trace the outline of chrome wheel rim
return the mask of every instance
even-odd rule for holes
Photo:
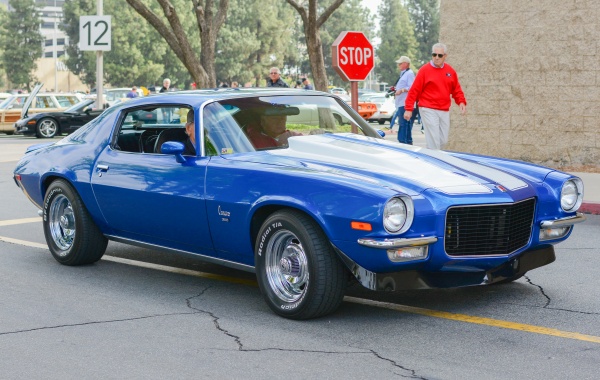
[[[298,238],[290,230],[280,230],[274,234],[269,242],[265,253],[266,269],[266,275],[270,286],[279,299],[289,303],[295,302],[301,299],[307,290],[309,278],[307,258],[303,248]]]
[[[75,217],[71,203],[65,195],[58,195],[51,203],[49,211],[49,225],[50,233],[54,242],[60,250],[66,251],[72,246],[75,236],[76,231],[75,224]]]
[[[55,122],[51,120],[42,120],[40,123],[39,128],[40,134],[45,137],[52,137],[56,134],[57,128],[57,126]]]

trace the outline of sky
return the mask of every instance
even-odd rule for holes
[[[371,10],[371,14],[376,15],[377,13],[377,9],[379,5],[381,2],[381,0],[363,0],[363,5],[364,5]]]

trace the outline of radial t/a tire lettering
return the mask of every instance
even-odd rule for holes
[[[49,248],[55,259],[62,264],[71,266],[89,264],[98,261],[104,254],[108,241],[95,224],[78,194],[69,183],[64,180],[55,180],[49,187],[44,198],[43,209],[43,224],[45,237]]]
[[[283,210],[275,213],[266,219],[259,231],[255,246],[255,259],[257,280],[262,294],[269,307],[280,316],[292,319],[308,319],[327,315],[336,310],[342,302],[348,278],[348,274],[334,252],[329,241],[316,222],[303,213],[293,210]]]

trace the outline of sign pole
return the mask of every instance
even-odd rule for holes
[[[358,81],[350,81],[351,87],[350,89],[351,91],[350,95],[351,97],[351,106],[354,110],[358,112],[358,97],[359,99],[358,90]],[[352,123],[351,124],[351,132],[354,133],[358,133],[358,130],[356,124]]]
[[[96,53],[97,62],[96,63],[97,68],[96,79],[96,92],[97,96],[96,101],[96,109],[103,109],[103,50],[97,50]],[[103,0],[97,0],[97,15],[102,17],[103,13]]]

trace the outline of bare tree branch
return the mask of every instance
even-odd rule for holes
[[[327,20],[331,15],[344,1],[345,0],[337,0],[327,8],[321,15],[318,19],[317,22],[317,28],[320,28],[324,22],[328,21]]]

